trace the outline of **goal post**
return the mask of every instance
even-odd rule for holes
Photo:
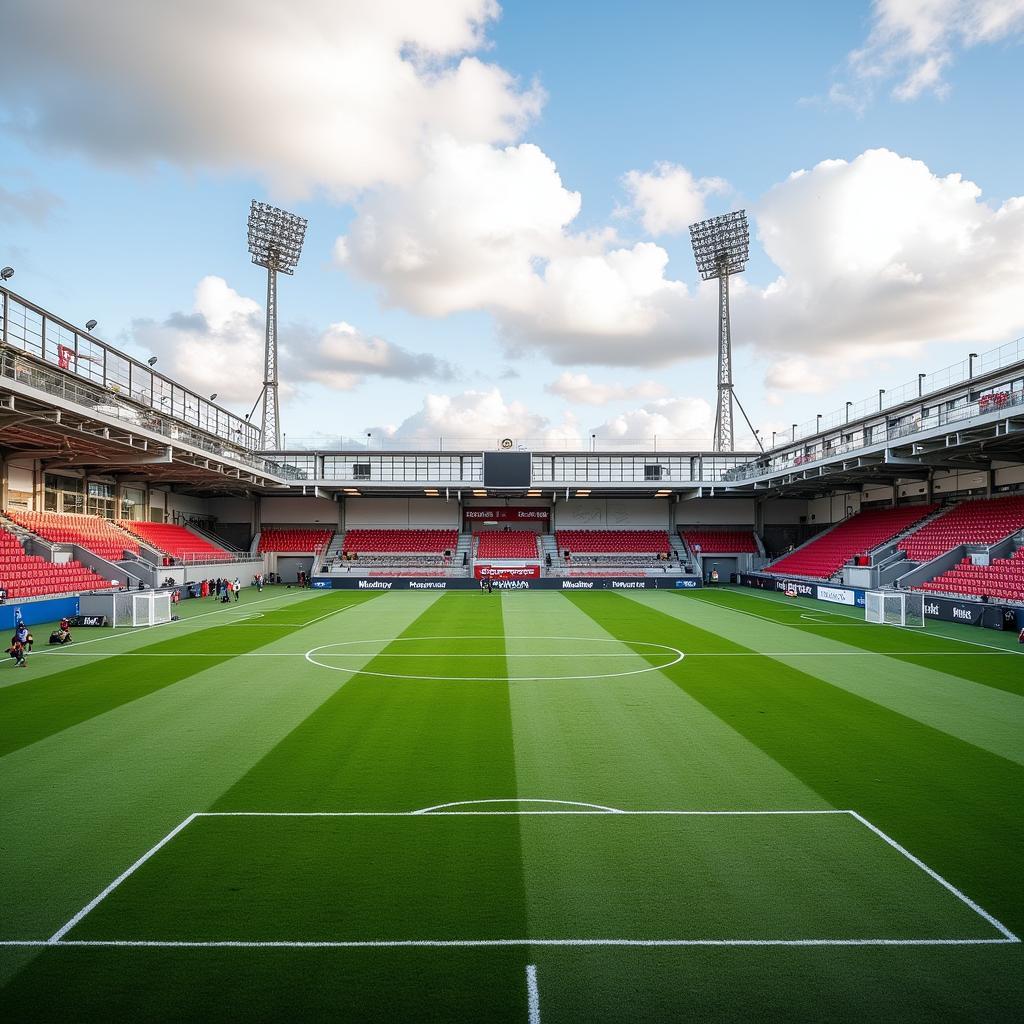
[[[171,621],[170,604],[170,593],[162,593],[149,592],[132,594],[132,603],[131,622],[132,626],[150,626]]]
[[[924,627],[924,594],[904,591],[868,591],[865,596],[865,622],[893,625],[902,627],[917,628]]]

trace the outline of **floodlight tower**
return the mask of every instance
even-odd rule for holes
[[[749,256],[749,232],[745,209],[689,225],[690,234],[697,268],[703,280],[717,278],[719,282],[718,381],[717,405],[714,432],[714,451],[732,451],[734,444],[733,417],[733,393],[729,299],[729,275],[743,272]]]
[[[248,220],[248,246],[254,264],[268,269],[267,289],[264,380],[262,394],[262,435],[264,449],[275,450],[280,449],[280,415],[278,385],[277,303],[277,273],[293,274],[300,256],[307,224],[307,219],[253,199]]]

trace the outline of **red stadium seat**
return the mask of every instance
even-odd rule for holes
[[[138,543],[110,521],[97,516],[81,514],[8,510],[5,514],[14,522],[53,543],[76,544],[107,560],[116,562],[124,559],[126,550],[136,554],[140,551]]]
[[[671,553],[672,549],[667,532],[662,530],[589,530],[556,530],[556,543],[559,551],[567,550],[574,554],[645,554],[654,555]]]
[[[0,527],[0,588],[6,590],[8,599],[20,599],[50,595],[79,593],[92,590],[109,589],[113,584],[76,561],[64,563],[51,563],[38,556],[27,555],[16,537]]]
[[[767,571],[773,573],[826,579],[833,575],[854,556],[865,553],[883,544],[933,512],[937,505],[916,505],[901,507],[865,510],[849,518],[799,550],[785,556],[768,566]]]
[[[701,554],[748,553],[758,555],[759,551],[752,531],[734,530],[686,529],[681,532],[683,538],[692,550],[696,551],[698,545]]]
[[[476,558],[519,559],[534,559],[538,558],[537,536],[534,532],[525,530],[509,530],[507,531],[480,533],[476,553]]]
[[[258,547],[258,553],[275,552],[283,553],[290,552],[316,552],[333,538],[333,530],[321,528],[282,528],[262,530]]]
[[[416,554],[442,554],[446,551],[454,551],[458,542],[458,531],[454,529],[357,529],[348,530],[344,537],[344,549],[346,553],[379,554],[401,553]]]
[[[192,561],[202,561],[204,556],[215,560],[224,558],[232,553],[193,533],[184,527],[172,524],[162,524],[139,521],[118,520],[118,524],[135,535],[149,545],[168,555],[181,560]]]

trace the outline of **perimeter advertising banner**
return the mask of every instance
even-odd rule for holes
[[[923,605],[924,617],[943,621],[954,622],[1000,630],[1017,629],[1017,615],[1015,609],[996,604],[937,597],[926,596]],[[740,574],[741,585],[758,589],[786,592],[788,583],[795,589],[799,596],[852,606],[863,607],[865,603],[864,591],[853,588],[804,582],[754,574]]]
[[[700,578],[663,575],[654,577],[520,578],[509,579],[491,578],[494,590],[559,590],[572,591],[662,589],[695,589],[701,586]],[[312,580],[312,586],[317,589],[342,589],[380,592],[398,590],[444,591],[449,590],[479,590],[483,585],[483,580],[463,577],[440,578],[418,577],[339,577],[317,577]]]

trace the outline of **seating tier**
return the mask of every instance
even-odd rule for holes
[[[559,551],[568,550],[573,553],[620,553],[653,554],[670,553],[672,549],[667,531],[657,530],[574,530],[556,530],[556,543]]]
[[[686,529],[681,531],[683,538],[692,550],[703,554],[716,553],[744,553],[759,554],[758,548],[752,531],[739,530]]]
[[[222,559],[231,553],[181,526],[173,524],[162,524],[139,521],[118,520],[119,525],[131,532],[148,544],[167,554],[179,559],[191,561],[201,561],[203,557]]]
[[[476,552],[476,558],[523,559],[534,559],[538,557],[537,534],[524,530],[510,530],[506,531],[485,533],[480,534]]]
[[[768,571],[779,574],[828,579],[855,555],[864,554],[888,541],[934,511],[936,505],[915,505],[890,508],[865,510],[849,518],[799,550],[783,557],[769,566]]]
[[[7,510],[5,514],[14,522],[43,538],[54,543],[78,544],[108,561],[121,561],[127,551],[137,554],[139,550],[138,543],[109,521],[98,516],[82,514]]]
[[[315,528],[288,528],[286,529],[268,529],[261,532],[258,548],[258,553],[273,552],[283,553],[290,552],[314,552],[330,541],[334,531],[329,529]]]
[[[344,538],[344,551],[354,553],[385,553],[396,552],[441,554],[449,550],[454,551],[458,542],[458,531],[454,529],[372,529],[356,528],[347,531]]]
[[[963,543],[993,544],[1024,527],[1024,496],[1013,496],[999,498],[975,500],[963,502],[901,541],[898,546],[909,558],[919,562],[926,562]]]
[[[0,527],[0,587],[6,591],[8,600],[13,600],[50,595],[75,593],[110,588],[115,585],[75,561],[64,563],[51,563],[38,556],[27,555],[16,537]]]

